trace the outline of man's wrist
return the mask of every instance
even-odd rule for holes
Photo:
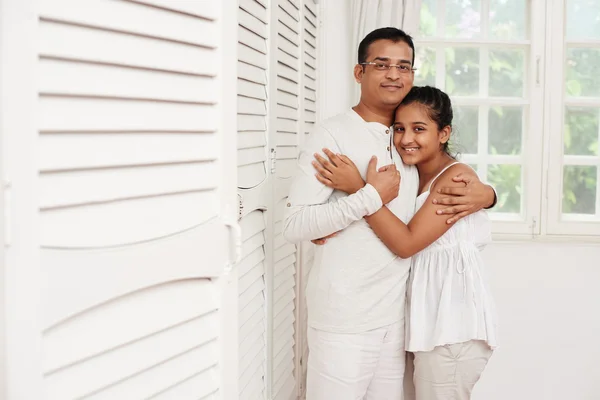
[[[492,191],[492,202],[484,208],[486,209],[490,209],[494,207],[497,203],[497,194],[494,188],[490,185],[486,185],[488,189]]]

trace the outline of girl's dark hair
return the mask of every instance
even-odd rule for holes
[[[440,130],[447,126],[452,127],[453,113],[451,101],[448,95],[439,89],[431,86],[424,86],[420,87],[414,86],[409,92],[400,104],[400,106],[416,103],[420,104],[426,107],[429,118],[435,122]],[[450,145],[448,140],[441,148],[450,156],[454,157],[450,152]]]

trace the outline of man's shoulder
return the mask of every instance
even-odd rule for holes
[[[346,131],[349,127],[356,126],[356,121],[350,110],[340,113],[331,117],[327,118],[317,125],[317,127],[326,130],[333,135],[340,131]]]

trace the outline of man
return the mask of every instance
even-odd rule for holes
[[[413,216],[419,181],[416,168],[403,165],[391,142],[392,133],[389,128],[393,121],[394,111],[412,87],[414,78],[414,45],[411,36],[396,28],[382,28],[372,32],[363,39],[358,50],[358,63],[354,68],[355,80],[362,85],[360,103],[349,111],[324,121],[311,135],[298,157],[299,170],[291,186],[283,233],[287,241],[294,242],[323,238],[339,231],[336,238],[317,248],[307,287],[309,357],[308,361],[307,400],[402,399],[403,379],[405,364],[404,339],[404,307],[410,259],[399,259],[378,239],[362,217],[375,213],[384,204],[405,223]],[[383,165],[397,163],[398,169],[387,167],[375,177],[373,183],[351,195],[332,190],[317,181],[312,163],[314,155],[324,148],[347,155],[364,174],[372,155]],[[492,189],[474,180],[469,188],[471,195],[456,198],[455,202],[469,213],[491,205],[496,197]],[[392,180],[399,181],[398,170],[401,177],[401,190],[384,191]],[[380,196],[373,196],[375,190]]]

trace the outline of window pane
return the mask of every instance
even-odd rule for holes
[[[564,154],[569,155],[598,155],[599,119],[600,110],[596,108],[589,108],[567,107],[565,113],[564,142]]]
[[[600,96],[600,49],[584,48],[568,48],[567,53],[566,90],[568,95],[573,96]]]
[[[448,0],[446,3],[446,22],[445,26],[446,32],[446,37],[455,38],[476,38],[480,36],[481,28],[481,0]]]
[[[508,213],[520,213],[521,209],[521,195],[522,191],[521,166],[517,165],[501,164],[503,165],[488,165],[488,182],[495,187],[497,193],[498,199],[497,205],[489,211],[495,212]]]
[[[597,179],[597,168],[594,166],[564,166],[563,181],[563,197],[562,210],[563,214],[595,214],[596,191]]]
[[[526,38],[526,29],[525,16],[527,15],[526,0],[490,0],[490,37],[494,39],[507,40],[521,40]]]
[[[437,0],[422,0],[422,4],[420,17],[420,21],[419,32],[421,37],[431,37],[436,35],[437,29]]]
[[[453,137],[451,137],[451,145],[452,151],[465,154],[477,154],[478,146],[478,107],[456,106],[452,108],[454,112],[453,133]]]
[[[567,18],[566,25],[566,35],[568,40],[583,39],[600,39],[600,3],[596,0],[566,0],[566,7]]]
[[[445,53],[446,59],[446,78],[445,82],[446,88],[446,92],[450,95],[477,95],[479,92],[479,49],[475,48],[447,48]]]
[[[504,107],[499,106],[490,108],[488,116],[489,120],[488,149],[488,154],[517,155],[521,153],[523,118],[523,112],[522,107]]]
[[[416,58],[415,62],[417,70],[415,74],[415,85],[422,86],[426,85],[435,86],[436,68],[436,56],[435,49],[423,47],[419,47],[417,50]]]
[[[489,54],[489,77],[490,75],[489,92],[490,96],[523,97],[524,55],[524,50],[508,50],[492,49]]]

